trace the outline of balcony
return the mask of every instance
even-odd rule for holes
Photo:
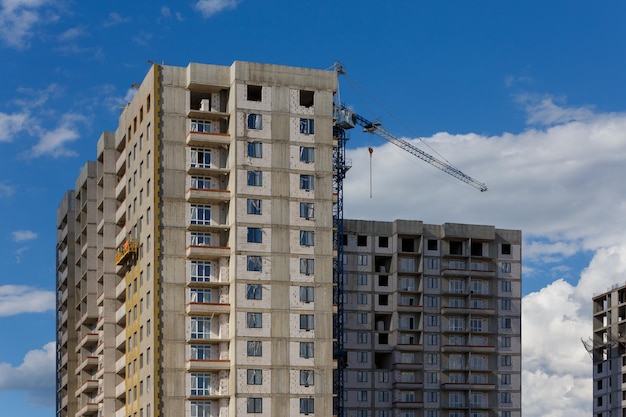
[[[64,331],[61,336],[61,346],[65,346],[67,344],[69,336],[69,332],[68,331]]]
[[[116,185],[115,192],[116,199],[121,202],[125,201],[126,193],[127,178],[124,174],[119,180],[118,184]]]
[[[421,382],[398,381],[397,382],[396,380],[393,384],[394,389],[410,390],[423,389],[423,383]]]
[[[88,325],[94,323],[96,323],[98,319],[97,306],[94,304],[88,306],[86,311],[80,316],[76,323],[75,330],[79,330],[83,325]]]
[[[116,253],[115,259],[116,265],[120,265],[128,260],[132,257],[136,255],[139,249],[139,243],[134,239],[128,239],[119,247]]]
[[[125,381],[122,381],[116,386],[115,391],[115,395],[116,399],[122,399],[122,400],[126,398],[126,386]]]
[[[495,315],[495,309],[481,308],[456,307],[449,307],[442,307],[441,314],[460,315],[484,316],[491,316]]]
[[[66,283],[67,281],[69,271],[68,270],[67,260],[65,257],[65,260],[58,265],[57,268],[59,272],[58,279],[58,286],[60,287]]]
[[[121,376],[125,376],[126,366],[126,355],[124,354],[116,361],[115,366],[115,372]]]
[[[472,353],[494,353],[497,351],[496,350],[495,346],[479,345],[481,346],[474,345],[470,345],[469,348],[470,348]]]
[[[69,314],[68,310],[67,310],[63,312],[60,319],[59,325],[61,325],[68,322]]]
[[[81,245],[80,256],[82,257],[87,256],[85,255],[89,247],[89,241],[86,240],[82,246]]]
[[[61,387],[66,387],[68,383],[68,375],[69,374],[65,373],[62,375],[61,382]]]
[[[99,337],[98,333],[86,333],[78,343],[76,347],[76,352],[79,352],[81,348],[85,347],[86,348],[96,345],[98,341]]]
[[[98,411],[98,404],[96,403],[86,403],[76,414],[75,416],[78,417],[96,415]]]
[[[127,156],[126,152],[120,152],[120,154],[116,161],[115,171],[118,176],[119,176],[125,173],[126,167]]]
[[[415,399],[412,400],[408,399],[400,399],[402,400],[392,402],[394,406],[400,409],[415,409],[422,408],[423,403],[422,401],[418,401]]]
[[[69,245],[64,245],[64,248],[60,251],[59,256],[59,260],[63,260],[67,258],[69,250]]]
[[[494,353],[496,350],[495,346],[491,345],[468,345],[462,344],[464,345],[442,345],[441,348],[442,353],[469,353],[467,352],[476,353]]]
[[[115,415],[114,417],[126,417],[126,408],[127,407],[123,406],[116,410]]]
[[[229,328],[228,324],[224,324],[220,326],[219,331],[215,332],[211,331],[210,333],[202,335],[197,335],[197,337],[193,337],[188,330],[186,337],[186,342],[188,343],[225,342],[229,341]],[[223,337],[220,335],[226,335]]]
[[[116,286],[115,293],[116,299],[123,301],[126,299],[126,282],[123,278]]]
[[[95,398],[95,402],[99,404],[99,406],[101,406],[104,398],[104,391],[100,388],[98,392],[98,393]]]
[[[201,224],[187,224],[187,231],[210,232],[219,232],[228,231],[230,227],[226,224],[224,219],[211,219],[211,221],[207,223]]]
[[[225,202],[230,200],[231,194],[229,190],[211,189],[189,188],[186,192],[185,197],[188,202],[193,203],[206,203]]]
[[[493,262],[493,258],[485,256],[486,257],[476,257],[474,255],[470,261],[470,270],[474,272],[489,272],[494,273],[497,265],[497,264]]]
[[[98,234],[102,234],[103,232],[105,221],[105,220],[103,217],[98,223],[96,229],[96,230]]]
[[[102,381],[102,380],[104,373],[104,365],[102,361],[100,361],[98,365],[98,369],[94,377],[100,381]]]
[[[116,325],[117,324],[118,324],[123,326],[126,322],[126,308],[125,304],[122,304],[118,309],[115,314]]]
[[[87,393],[95,391],[98,389],[99,384],[98,380],[88,380],[85,382],[76,390],[75,395],[77,397],[83,393]]]
[[[223,257],[230,257],[230,247],[216,246],[188,246],[186,249],[186,254],[187,258],[200,259],[215,259]]]
[[[99,361],[98,356],[86,356],[85,358],[76,369],[75,374],[77,375],[81,373],[79,372],[86,371],[87,371],[95,369],[98,367],[98,363]]]
[[[186,306],[186,313],[190,315],[203,315],[222,314],[226,314],[230,312],[230,304],[214,303],[188,303]]]
[[[192,175],[211,176],[213,177],[226,175],[230,173],[229,169],[225,167],[219,167],[216,165],[212,164],[209,166],[199,166],[193,167],[189,162],[187,165],[187,174]]]
[[[69,229],[68,224],[65,220],[64,223],[63,227],[61,231],[61,235],[59,237],[58,241],[61,242],[65,240],[68,234]]]
[[[123,351],[127,350],[125,349],[126,337],[126,331],[127,330],[123,329],[116,336],[116,341],[115,345],[117,350],[118,349]]]
[[[460,391],[461,390],[486,391],[496,389],[495,384],[486,383],[478,384],[466,382],[459,383],[442,383],[440,387],[444,390]]]
[[[126,227],[121,227],[116,236],[115,242],[115,246],[118,247],[120,247],[125,240],[127,236],[126,229]]]
[[[101,292],[98,296],[96,302],[97,306],[101,307],[103,306],[103,302],[105,297],[104,296],[104,292]]]
[[[125,204],[121,204],[116,211],[115,217],[115,221],[117,225],[122,226],[125,224],[126,220],[126,206]]]
[[[202,146],[204,147],[212,145],[228,145],[231,143],[231,139],[230,134],[226,133],[210,132],[195,132],[191,131],[187,133],[186,140],[186,144],[189,146]]]
[[[230,360],[187,360],[186,363],[186,370],[194,372],[213,371],[226,370],[230,369]]]

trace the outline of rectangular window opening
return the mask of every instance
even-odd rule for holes
[[[247,85],[247,100],[250,101],[258,101],[258,102],[262,101],[262,86],[256,85],[249,85],[251,84]]]
[[[300,90],[300,105],[304,107],[312,107],[314,104],[314,91],[304,90]]]

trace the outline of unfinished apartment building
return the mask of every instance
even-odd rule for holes
[[[626,285],[616,285],[606,292],[593,297],[593,339],[586,346],[593,359],[593,417],[626,417]]]
[[[153,417],[162,416],[332,415],[333,395],[333,262],[332,223],[333,97],[338,85],[335,72],[271,65],[236,62],[230,66],[190,64],[186,67],[153,65],[120,117],[117,131],[103,133],[98,141],[95,161],[86,163],[73,190],[65,195],[58,209],[57,270],[58,307],[57,416]]]
[[[341,140],[334,137],[333,99],[337,89],[337,72],[239,62],[226,67],[191,63],[186,67],[153,65],[120,117],[117,130],[100,135],[94,161],[85,163],[73,189],[64,195],[57,213],[57,417],[141,417],[330,416],[339,411],[346,417],[520,417],[520,273],[521,232],[478,226],[450,224],[434,226],[415,221],[377,222],[345,220],[345,239],[332,238],[342,197],[335,177]]]
[[[521,231],[499,229],[489,226],[455,224],[431,225],[416,221],[377,222],[347,219],[344,223],[345,258],[344,262],[345,348],[348,358],[344,386],[347,392],[345,406],[349,417],[521,417]]]

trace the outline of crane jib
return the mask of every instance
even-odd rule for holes
[[[372,122],[342,106],[338,108],[337,123],[343,128],[351,128],[357,125],[361,126],[366,132],[376,135],[410,153],[435,167],[440,170],[477,189],[482,192],[487,191],[487,186],[467,175],[458,169],[451,165],[434,157],[405,140],[397,137],[389,132],[378,122]]]

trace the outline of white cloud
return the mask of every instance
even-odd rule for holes
[[[557,262],[574,255],[578,253],[582,250],[582,246],[581,242],[571,241],[547,242],[531,241],[524,246],[524,258],[527,260],[531,260],[546,263],[550,263]]]
[[[136,89],[132,88],[127,89],[124,97],[114,96],[113,93],[115,93],[115,88],[107,85],[102,87],[105,96],[104,101],[104,105],[114,112],[119,112],[121,107],[126,107],[132,100],[137,91]]]
[[[14,366],[8,363],[0,362],[0,391],[21,391],[26,392],[30,399],[35,405],[44,406],[53,406],[55,399],[54,393],[55,383],[55,342],[48,342],[42,349],[32,350],[26,353],[22,363],[18,366]]]
[[[25,110],[22,111],[26,112],[26,109],[31,109],[43,106],[50,98],[59,96],[62,92],[62,88],[58,84],[52,83],[44,89],[35,90],[33,89],[21,87],[16,90],[26,97],[24,98],[16,98],[12,101]],[[27,112],[26,116],[30,116]]]
[[[55,309],[56,305],[55,296],[55,292],[21,285],[0,285],[0,317],[4,317],[27,313],[39,313],[49,311]]]
[[[60,34],[57,38],[60,42],[70,41],[80,37],[81,36],[83,36],[85,31],[83,27],[76,27],[68,29],[67,30]]]
[[[13,253],[15,256],[15,262],[17,263],[21,263],[23,258],[23,254],[29,250],[31,248],[28,246],[22,246],[24,247],[20,247],[14,250]]]
[[[39,141],[31,148],[30,152],[27,156],[31,158],[35,158],[47,155],[56,158],[64,156],[76,156],[76,152],[66,147],[67,143],[77,140],[80,136],[80,130],[78,126],[79,123],[85,123],[86,119],[82,116],[77,114],[66,114],[62,116],[58,126],[53,129],[49,130],[39,128],[39,134],[38,132]]]
[[[11,185],[7,184],[4,182],[0,182],[0,198],[5,197],[7,197],[12,196],[15,190]]]
[[[171,18],[173,15],[178,21],[182,21],[184,20],[181,13],[177,12],[173,14],[170,8],[166,6],[162,6],[161,11],[161,15],[166,18]]]
[[[153,38],[153,34],[149,32],[141,31],[139,33],[131,38],[134,43],[140,46],[147,46],[152,38]]]
[[[579,107],[572,107],[568,108],[557,104],[553,101],[564,102],[565,98],[555,98],[550,96],[523,95],[518,97],[518,101],[525,104],[528,115],[527,120],[529,124],[546,126],[551,125],[565,123],[577,120],[577,121],[588,119],[593,116],[593,112],[591,108]]]
[[[375,146],[372,162],[373,198],[369,198],[369,154],[366,146],[347,151],[353,167],[347,173],[344,198],[345,217],[385,220],[402,219],[417,219],[436,224],[447,222],[492,224],[500,228],[522,229],[524,236],[524,282],[538,280],[554,282],[523,298],[523,408],[525,417],[583,417],[592,413],[592,362],[581,341],[592,334],[591,297],[626,279],[626,245],[623,238],[626,233],[626,190],[622,180],[626,174],[626,114],[595,114],[591,108],[559,107],[551,97],[527,103],[529,124],[544,128],[530,128],[518,134],[507,133],[491,137],[474,134],[455,135],[440,133],[425,140],[466,173],[488,184],[489,192],[480,193],[392,145]],[[572,270],[573,260],[582,253],[593,258],[582,274]],[[369,143],[373,140],[355,129],[350,140],[351,145],[365,137]]]
[[[198,0],[195,5],[195,8],[200,11],[205,18],[210,17],[223,11],[229,9],[235,9],[241,0]]]
[[[103,23],[103,27],[109,27],[124,23],[130,22],[130,18],[126,18],[120,15],[119,13],[115,12],[110,12],[107,20]]]
[[[38,234],[32,231],[28,230],[17,230],[12,233],[14,241],[19,242],[25,241],[32,240],[37,238]]]
[[[507,87],[511,87],[518,84],[532,84],[533,81],[531,77],[526,75],[519,75],[517,76],[513,75],[509,75],[505,77],[505,84]]]
[[[622,285],[626,274],[626,245],[618,245],[598,250],[587,268],[583,271],[577,284],[573,286],[562,280],[558,280],[537,292],[529,294],[523,299],[523,407],[525,416],[580,417],[590,415],[592,411],[592,362],[581,341],[590,338],[592,331],[592,296],[606,291],[614,285]],[[555,397],[563,400],[557,403],[553,402]]]
[[[34,90],[21,88],[17,91],[23,94],[24,98],[15,99],[12,101],[23,109],[10,115],[0,112],[0,142],[11,142],[20,134],[37,137],[37,141],[28,152],[24,152],[21,156],[27,158],[37,158],[45,155],[57,158],[64,156],[75,156],[77,153],[67,147],[68,143],[77,140],[80,136],[79,124],[87,124],[87,118],[79,114],[73,113],[67,113],[59,115],[53,110],[45,118],[39,117],[31,117],[31,110],[42,106],[54,95],[59,94],[60,88],[54,83],[42,90]],[[53,127],[43,126],[47,122],[58,123]],[[4,191],[0,183],[0,195],[9,191],[7,187]]]
[[[50,0],[0,0],[0,38],[6,45],[16,48],[25,48],[29,46],[28,42],[33,36],[33,31],[36,26],[44,21],[39,12],[42,7],[50,4]]]
[[[15,134],[25,127],[25,123],[28,117],[28,112],[23,111],[16,113],[10,114],[0,113],[0,142],[8,142],[13,140]]]
[[[597,114],[543,129],[529,129],[517,134],[506,133],[499,136],[488,137],[475,134],[455,135],[441,132],[425,140],[464,172],[487,184],[489,191],[483,194],[390,144],[375,146],[372,161],[373,198],[369,199],[369,154],[366,147],[348,150],[347,155],[353,163],[345,181],[344,217],[389,220],[397,218],[419,218],[429,223],[458,222],[465,223],[494,224],[501,228],[523,229],[526,239],[542,237],[536,249],[550,248],[550,255],[566,257],[576,254],[578,249],[592,250],[620,243],[626,233],[626,225],[622,220],[626,215],[626,193],[622,182],[626,172],[626,141],[622,140],[626,127],[626,114]],[[355,130],[350,141],[352,145],[367,134]],[[528,254],[538,256],[533,245]],[[412,142],[417,146],[423,146],[417,141]]]

